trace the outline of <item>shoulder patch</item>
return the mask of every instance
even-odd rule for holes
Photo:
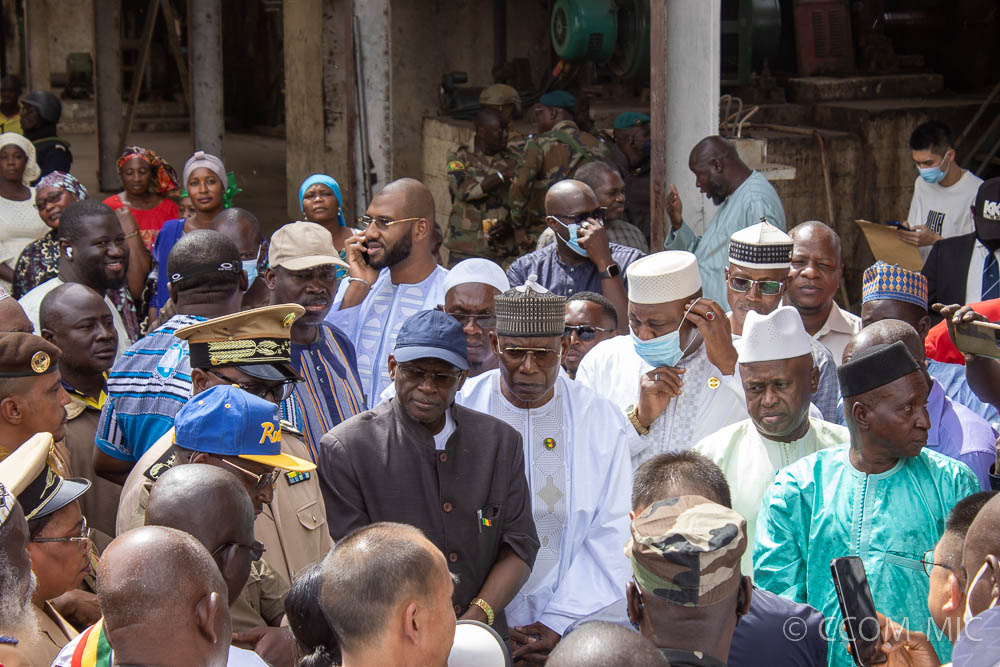
[[[175,448],[171,447],[150,466],[144,473],[147,478],[155,482],[158,478],[162,474],[173,467],[177,462],[177,456]]]
[[[464,171],[466,168],[464,163],[458,160],[450,160],[447,165],[447,172],[450,173],[460,171]]]

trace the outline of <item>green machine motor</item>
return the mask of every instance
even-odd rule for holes
[[[613,75],[623,80],[648,80],[650,75],[650,0],[617,0],[618,12],[618,33],[615,50],[608,67]]]
[[[608,61],[614,52],[618,31],[618,13],[614,0],[557,0],[552,11],[550,29],[551,39],[555,52],[561,59],[574,62],[591,61],[602,63]]]

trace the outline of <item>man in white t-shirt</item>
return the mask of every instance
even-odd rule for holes
[[[903,241],[918,246],[922,257],[925,261],[932,245],[938,240],[970,233],[974,230],[971,208],[982,179],[957,164],[950,128],[938,121],[929,121],[917,127],[911,135],[910,144],[913,160],[919,171],[907,218],[907,225],[911,231],[900,230],[898,234]]]

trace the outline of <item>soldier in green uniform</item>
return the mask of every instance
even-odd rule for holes
[[[484,257],[500,263],[512,261],[519,253],[514,238],[509,209],[509,185],[517,169],[517,159],[507,148],[507,121],[501,112],[494,108],[483,108],[476,114],[474,150],[462,146],[448,158],[447,172],[453,204],[444,245],[449,249],[449,267],[469,257]]]
[[[523,152],[526,143],[530,135],[523,134],[510,126],[516,116],[520,118],[522,110],[520,96],[516,89],[508,85],[498,83],[485,88],[480,94],[480,107],[485,108],[491,108],[500,111],[508,124],[507,149],[514,153]]]
[[[617,116],[614,123],[614,137],[616,143],[628,160],[629,167],[625,180],[626,211],[628,220],[642,231],[646,238],[650,238],[650,116],[635,112],[624,112]]]
[[[518,244],[520,254],[534,249],[538,236],[546,227],[544,220],[544,197],[550,186],[557,181],[572,177],[579,165],[596,160],[608,160],[610,152],[607,146],[592,135],[581,130],[573,120],[576,104],[575,96],[565,91],[556,91],[544,94],[534,108],[537,134],[527,141],[515,178],[510,187],[511,209],[515,240]]]

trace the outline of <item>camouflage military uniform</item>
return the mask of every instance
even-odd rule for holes
[[[484,257],[501,263],[512,260],[520,254],[514,241],[509,205],[509,183],[505,181],[488,192],[484,192],[481,186],[483,180],[491,174],[513,167],[516,163],[515,155],[506,149],[492,156],[474,152],[463,146],[448,158],[447,172],[453,205],[444,244],[449,249],[449,265],[470,257]],[[484,226],[484,220],[487,226],[497,230],[489,236]]]
[[[544,229],[544,197],[550,186],[557,181],[572,177],[579,166],[587,162],[598,160],[609,161],[610,151],[607,145],[588,133],[581,131],[573,121],[566,120],[558,123],[548,132],[533,137],[527,141],[516,176],[510,187],[511,212],[522,253],[529,252],[534,249],[538,236]]]

